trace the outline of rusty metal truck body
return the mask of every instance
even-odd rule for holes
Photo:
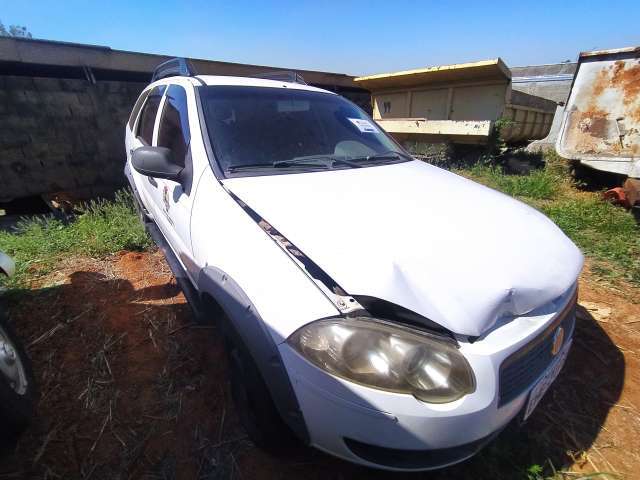
[[[584,52],[580,54],[576,73],[572,85],[556,147],[558,153],[565,158],[578,161],[588,167],[633,178],[640,178],[640,47],[621,48],[621,49]]]

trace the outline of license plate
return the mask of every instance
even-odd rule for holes
[[[563,348],[554,362],[552,366],[550,366],[535,386],[530,393],[525,411],[523,420],[525,420],[529,417],[536,407],[550,386],[555,380],[562,368],[566,360],[571,344],[570,340]]]

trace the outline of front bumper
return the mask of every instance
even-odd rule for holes
[[[525,407],[530,392],[540,377],[536,377],[517,395],[511,396],[506,403],[500,399],[500,367],[504,360],[539,340],[541,335],[547,335],[550,327],[558,323],[560,315],[575,315],[574,309],[568,311],[564,308],[575,298],[573,290],[554,304],[523,317],[519,317],[493,330],[474,343],[461,343],[460,350],[468,360],[476,377],[477,387],[475,392],[449,404],[430,404],[419,401],[412,396],[383,391],[356,384],[330,375],[310,363],[286,343],[279,345],[280,353],[286,366],[309,432],[311,444],[321,450],[352,462],[383,469],[408,471],[440,468],[460,462],[472,456],[497,435]],[[572,332],[568,332],[565,341],[569,343]]]

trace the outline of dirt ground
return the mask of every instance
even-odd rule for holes
[[[40,281],[11,306],[11,317],[31,356],[39,385],[40,397],[35,422],[18,443],[16,451],[0,457],[0,478],[84,478],[287,479],[404,478],[409,476],[367,470],[303,447],[285,458],[274,458],[255,448],[242,432],[231,401],[222,344],[214,325],[194,325],[187,305],[160,253],[123,253],[104,259],[71,259]],[[508,428],[478,456],[458,466],[432,474],[411,475],[416,478],[522,478],[524,469],[533,464],[553,464],[556,469],[574,472],[614,472],[621,478],[640,478],[640,302],[639,289],[625,286],[614,288],[597,282],[586,270],[581,280],[580,303],[574,346],[564,370],[526,425]]]

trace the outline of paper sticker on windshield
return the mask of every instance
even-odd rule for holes
[[[378,130],[372,123],[365,119],[349,118],[347,119],[352,122],[361,132],[366,133],[378,133]]]

